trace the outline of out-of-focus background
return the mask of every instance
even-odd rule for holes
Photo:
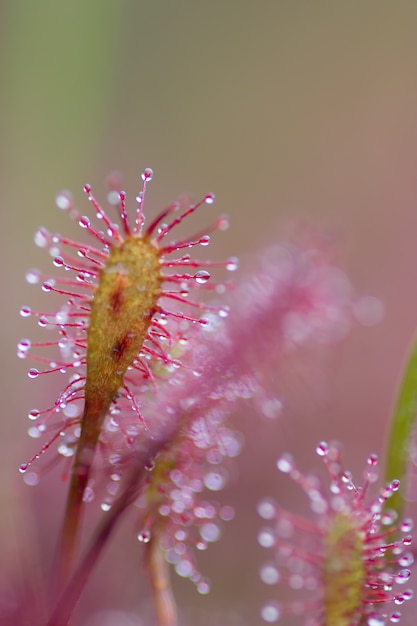
[[[280,420],[271,422],[254,414],[233,418],[247,440],[228,489],[221,497],[236,508],[236,517],[225,530],[223,539],[200,558],[203,571],[212,579],[212,594],[200,597],[188,581],[175,580],[179,604],[187,624],[260,625],[259,605],[273,594],[258,581],[258,568],[264,557],[256,544],[257,519],[254,510],[259,496],[280,493],[286,506],[304,506],[298,491],[277,475],[273,462],[281,451],[293,451],[303,469],[319,467],[312,450],[320,439],[342,440],[347,464],[358,477],[368,452],[383,453],[387,426],[400,373],[417,321],[417,3],[382,0],[365,2],[266,1],[262,2],[165,0],[54,1],[3,0],[0,5],[0,45],[1,341],[0,538],[4,580],[10,570],[31,571],[34,562],[42,573],[47,567],[62,514],[63,497],[48,498],[48,485],[60,482],[48,476],[35,489],[24,485],[17,469],[35,450],[27,435],[27,411],[53,397],[52,383],[27,379],[28,363],[16,360],[16,342],[34,327],[17,315],[21,304],[47,308],[44,294],[24,282],[25,271],[31,266],[47,267],[47,258],[33,246],[33,233],[39,225],[74,235],[78,229],[53,207],[56,191],[71,187],[79,206],[87,206],[81,186],[90,181],[98,198],[105,198],[103,179],[113,168],[122,171],[131,202],[138,188],[140,170],[149,165],[156,171],[148,196],[148,210],[156,210],[186,191],[196,197],[215,190],[217,211],[231,214],[232,229],[212,239],[212,258],[239,255],[245,268],[265,244],[283,236],[282,224],[298,218],[329,230],[357,292],[377,295],[385,305],[385,319],[375,328],[358,328],[317,366],[321,373],[309,371],[314,359],[292,363],[282,384],[288,403]],[[133,538],[131,522],[123,524],[87,590],[80,611],[79,624],[151,625],[148,584],[141,574],[141,548]],[[201,224],[212,221],[201,214]]]

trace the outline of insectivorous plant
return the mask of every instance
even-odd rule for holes
[[[389,621],[396,624],[400,619],[399,606],[412,597],[412,590],[399,591],[398,587],[408,582],[413,556],[407,549],[411,542],[412,520],[398,521],[394,512],[386,508],[386,502],[399,490],[399,481],[393,480],[380,490],[376,498],[367,503],[369,487],[378,479],[376,454],[368,457],[363,486],[356,486],[350,473],[342,468],[339,446],[321,442],[316,449],[317,454],[323,458],[331,481],[328,495],[316,477],[303,475],[297,468],[290,455],[284,455],[277,462],[278,469],[291,477],[305,491],[316,519],[315,523],[282,509],[273,499],[263,499],[258,506],[258,514],[268,524],[258,534],[259,545],[273,550],[275,557],[261,568],[260,577],[266,585],[285,584],[296,593],[302,590],[306,594],[303,600],[268,602],[263,607],[261,613],[265,623],[275,623],[290,615],[305,615],[304,624],[310,626],[336,625],[341,626],[355,626],[363,623],[369,626],[382,626]]]
[[[179,202],[170,205],[146,227],[143,209],[146,187],[153,175],[152,169],[145,169],[142,174],[143,187],[137,198],[137,207],[134,222],[127,216],[124,191],[109,194],[118,214],[120,224],[116,224],[97,202],[88,184],[83,188],[96,214],[97,223],[93,224],[88,217],[81,215],[72,203],[71,196],[65,192],[58,195],[57,206],[68,213],[88,234],[94,243],[82,244],[42,228],[35,235],[36,245],[48,249],[62,275],[54,277],[44,276],[38,271],[30,271],[27,276],[29,283],[41,282],[43,291],[62,295],[66,301],[55,313],[32,311],[28,306],[21,309],[22,317],[37,317],[40,327],[57,329],[58,339],[33,344],[25,338],[18,344],[19,357],[29,356],[45,366],[43,370],[31,368],[28,377],[35,378],[46,373],[61,372],[70,374],[69,381],[52,406],[42,410],[32,410],[28,417],[36,422],[30,433],[35,436],[52,433],[49,439],[31,461],[21,466],[22,472],[58,439],[58,451],[65,457],[74,458],[62,539],[60,563],[61,576],[64,580],[73,559],[83,501],[85,497],[96,451],[106,419],[112,420],[125,434],[126,446],[132,445],[144,430],[151,429],[142,413],[140,393],[148,385],[157,386],[158,373],[155,361],[167,368],[176,368],[181,364],[170,352],[171,347],[187,335],[180,322],[190,322],[203,326],[208,323],[198,313],[212,311],[222,316],[228,315],[225,308],[210,307],[187,297],[195,287],[205,286],[210,278],[207,268],[220,266],[230,270],[237,269],[236,258],[223,263],[200,262],[192,259],[188,253],[181,255],[184,250],[210,244],[209,231],[226,229],[229,221],[224,216],[217,219],[211,227],[189,238],[169,243],[169,236],[174,228],[204,204],[211,205],[215,198],[210,193],[197,203],[185,207]],[[127,406],[136,416],[136,426],[126,432],[117,418],[118,410]],[[46,356],[37,354],[42,349],[58,348],[58,355]],[[182,306],[198,314],[181,311]]]
[[[146,188],[153,175],[150,169],[144,170],[134,218],[127,213],[124,194],[113,179],[108,199],[111,208],[105,211],[92,194],[89,184],[84,189],[95,212],[95,220],[79,214],[68,192],[59,193],[56,203],[85,231],[84,244],[40,228],[34,237],[37,245],[48,250],[57,269],[55,277],[31,269],[26,276],[30,284],[41,283],[43,291],[65,301],[53,312],[22,307],[21,316],[37,318],[40,327],[54,332],[47,341],[33,342],[24,338],[18,345],[18,356],[38,362],[28,373],[32,379],[59,372],[69,376],[63,389],[50,407],[30,410],[30,436],[46,440],[34,456],[20,468],[28,485],[38,482],[38,458],[55,445],[70,477],[67,503],[48,602],[49,626],[64,626],[69,621],[84,586],[110,536],[126,510],[136,511],[136,538],[143,546],[158,626],[178,626],[179,620],[169,580],[169,563],[181,577],[189,578],[203,595],[209,591],[209,582],[199,571],[195,552],[220,538],[223,522],[234,518],[233,508],[207,497],[207,491],[219,492],[227,482],[228,468],[223,462],[239,454],[241,440],[226,421],[231,412],[248,402],[267,418],[278,417],[286,401],[277,396],[276,376],[283,358],[303,345],[336,343],[345,337],[354,319],[374,317],[366,314],[370,301],[355,299],[350,281],[323,247],[311,238],[272,245],[262,253],[230,299],[231,307],[207,305],[191,295],[197,290],[212,290],[216,296],[224,294],[227,284],[213,281],[208,270],[237,268],[236,257],[220,263],[194,260],[186,250],[209,243],[209,232],[227,228],[228,220],[222,215],[208,229],[170,243],[170,233],[201,206],[215,201],[210,194],[194,205],[184,201],[172,204],[145,226],[144,205]],[[332,448],[322,451],[345,510],[329,504],[315,534],[326,547],[314,563],[325,561],[324,596],[329,625],[335,620],[343,626],[354,626],[357,615],[375,615],[356,608],[371,581],[382,582],[377,566],[369,565],[379,550],[399,552],[397,540],[376,542],[377,519],[365,517],[375,511],[365,507],[360,490],[350,483],[338,474],[338,459]],[[105,514],[92,533],[89,543],[75,564],[84,504],[98,499]],[[338,614],[338,588],[332,583],[331,551],[342,555],[340,584],[354,584],[353,600]],[[273,622],[279,613],[276,603],[264,606],[264,620]],[[354,540],[347,558],[341,548],[343,534]],[[289,471],[305,489],[309,482],[294,469]],[[272,534],[279,553],[283,546],[277,529]],[[287,569],[300,556],[290,551]],[[363,550],[373,546],[368,560],[360,558]],[[387,583],[379,603],[392,599],[386,589]],[[395,482],[380,495],[386,499]],[[279,610],[292,613],[295,604]],[[377,603],[369,592],[365,602]],[[273,577],[271,566],[263,578]]]

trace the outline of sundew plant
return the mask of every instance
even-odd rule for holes
[[[154,215],[144,206],[153,171],[148,167],[141,175],[141,188],[134,203],[129,203],[116,177],[110,178],[106,204],[96,199],[89,184],[83,187],[91,210],[85,215],[75,205],[69,192],[59,192],[55,202],[84,232],[79,241],[41,228],[35,234],[35,244],[49,253],[54,269],[46,274],[34,268],[27,272],[27,281],[45,291],[45,306],[38,311],[25,304],[19,313],[44,329],[42,341],[19,340],[18,357],[32,361],[28,374],[31,379],[60,375],[63,386],[55,399],[46,399],[42,406],[28,407],[29,434],[33,441],[33,454],[19,466],[25,483],[35,486],[46,472],[60,471],[67,494],[49,578],[31,605],[1,609],[8,624],[77,625],[76,606],[100,558],[112,540],[114,531],[127,510],[136,512],[131,540],[143,546],[143,572],[136,585],[148,585],[153,601],[153,618],[138,612],[138,623],[160,626],[185,624],[171,587],[170,570],[191,581],[200,595],[209,593],[211,584],[199,564],[198,554],[220,539],[224,523],[240,524],[232,503],[220,504],[214,495],[226,485],[228,472],[242,448],[242,439],[227,419],[234,412],[285,419],[285,407],[274,393],[274,378],[283,359],[304,346],[332,346],[345,337],[354,321],[376,302],[356,297],[348,278],[323,247],[308,239],[277,242],[259,253],[250,272],[239,278],[237,259],[208,260],[205,251],[212,234],[228,229],[228,216],[215,217],[204,230],[183,236],[183,225],[193,213],[212,207],[213,193],[194,203],[183,198]],[[259,574],[267,597],[259,609],[259,623],[297,623],[312,626],[380,626],[401,621],[401,605],[412,598],[412,519],[404,515],[401,483],[405,478],[417,396],[416,352],[412,352],[392,421],[385,467],[377,473],[378,456],[370,450],[363,478],[358,481],[343,466],[339,443],[319,441],[316,452],[324,461],[328,481],[299,471],[290,451],[276,463],[308,497],[312,515],[305,518],[286,510],[278,492],[258,501],[259,527],[253,535],[266,555]],[[86,538],[85,523],[93,509],[98,522]]]

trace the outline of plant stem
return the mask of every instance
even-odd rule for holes
[[[89,478],[92,464],[104,416],[88,409],[87,401],[81,423],[82,427],[72,471],[63,524],[54,569],[54,587],[59,595],[62,592],[69,579],[75,560],[81,526],[83,507],[83,499]]]
[[[107,515],[104,521],[99,527],[78,567],[76,569],[64,591],[58,601],[46,626],[66,626],[68,623],[85,585],[95,566],[109,538],[121,517],[122,513],[128,508],[137,495],[140,483],[140,478],[144,471],[143,467],[144,461],[142,457],[134,466],[130,474],[126,487],[118,501],[114,504],[111,510]]]
[[[146,558],[151,585],[153,592],[153,596],[157,619],[158,626],[178,626],[177,610],[175,601],[171,586],[169,572],[169,568],[163,552],[160,546],[159,537],[152,537],[146,548]]]

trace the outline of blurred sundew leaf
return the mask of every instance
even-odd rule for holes
[[[9,4],[3,15],[2,33],[3,43],[2,114],[9,156],[22,169],[29,160],[38,172],[47,165],[53,167],[58,157],[69,165],[75,160],[90,160],[95,151],[117,89],[115,81],[122,51],[122,20],[126,4],[123,0],[104,3],[100,0],[74,0],[67,2],[21,0]]]
[[[392,419],[390,431],[388,435],[385,476],[387,481],[398,479],[402,482],[401,489],[391,497],[388,504],[390,509],[394,509],[400,517],[403,513],[406,475],[409,458],[409,448],[417,412],[417,340],[416,338],[406,365]]]

